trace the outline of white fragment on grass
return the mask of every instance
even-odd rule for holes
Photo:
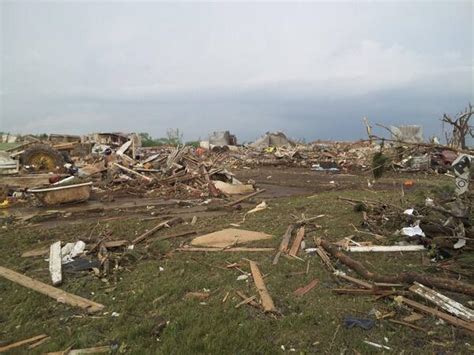
[[[238,282],[239,281],[247,280],[248,279],[248,275],[244,274],[240,275],[237,277]]]
[[[387,350],[391,350],[391,348],[387,346],[380,344],[379,344],[365,340],[364,339],[364,343],[365,343],[369,345],[373,346],[377,348],[381,348],[382,350],[382,348]]]

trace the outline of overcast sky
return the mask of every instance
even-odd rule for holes
[[[167,128],[181,128],[186,139],[205,138],[210,131],[229,129],[241,140],[252,140],[266,131],[283,130],[293,138],[319,139],[357,139],[366,136],[361,117],[385,124],[423,124],[426,136],[442,133],[440,119],[444,112],[455,114],[473,100],[473,6],[471,1],[367,2],[260,3],[148,2],[48,2],[0,1],[1,18],[0,47],[0,130],[18,133],[84,133],[96,131],[145,131],[157,137],[164,136]]]

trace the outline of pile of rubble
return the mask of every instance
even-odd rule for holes
[[[16,176],[2,178],[3,196],[2,201],[9,195],[20,199],[32,194],[44,205],[87,200],[92,190],[99,198],[122,193],[127,195],[181,199],[194,198],[224,197],[229,195],[254,192],[253,184],[244,184],[235,178],[233,174],[221,166],[216,156],[207,156],[190,146],[176,147],[166,146],[150,149],[141,147],[137,134],[128,135],[125,140],[123,134],[95,135],[94,140],[56,143],[50,140],[46,142],[30,142],[6,152],[3,173],[16,173]],[[30,179],[24,184],[24,178]]]

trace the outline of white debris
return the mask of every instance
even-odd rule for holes
[[[79,240],[75,243],[68,243],[62,247],[61,252],[62,264],[65,264],[73,261],[73,259],[84,252],[86,245],[84,242]]]
[[[248,275],[244,274],[240,275],[237,277],[238,282],[239,281],[247,280],[248,279]]]
[[[453,245],[454,249],[459,249],[465,246],[466,244],[466,239],[461,238]]]
[[[403,235],[411,237],[420,236],[425,237],[425,235],[421,228],[417,225],[416,226],[410,227],[406,227],[402,228],[401,233]]]

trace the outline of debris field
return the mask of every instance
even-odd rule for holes
[[[472,353],[474,349],[474,242],[471,150],[464,146],[422,141],[419,128],[391,127],[392,139],[373,136],[370,124],[365,120],[369,139],[355,142],[294,142],[280,132],[267,133],[251,144],[238,145],[234,134],[214,132],[201,146],[177,145],[143,147],[138,134],[96,133],[85,137],[50,135],[46,140],[27,135],[14,147],[0,153],[0,352],[69,354],[92,353],[355,353],[391,352],[402,353]]]

